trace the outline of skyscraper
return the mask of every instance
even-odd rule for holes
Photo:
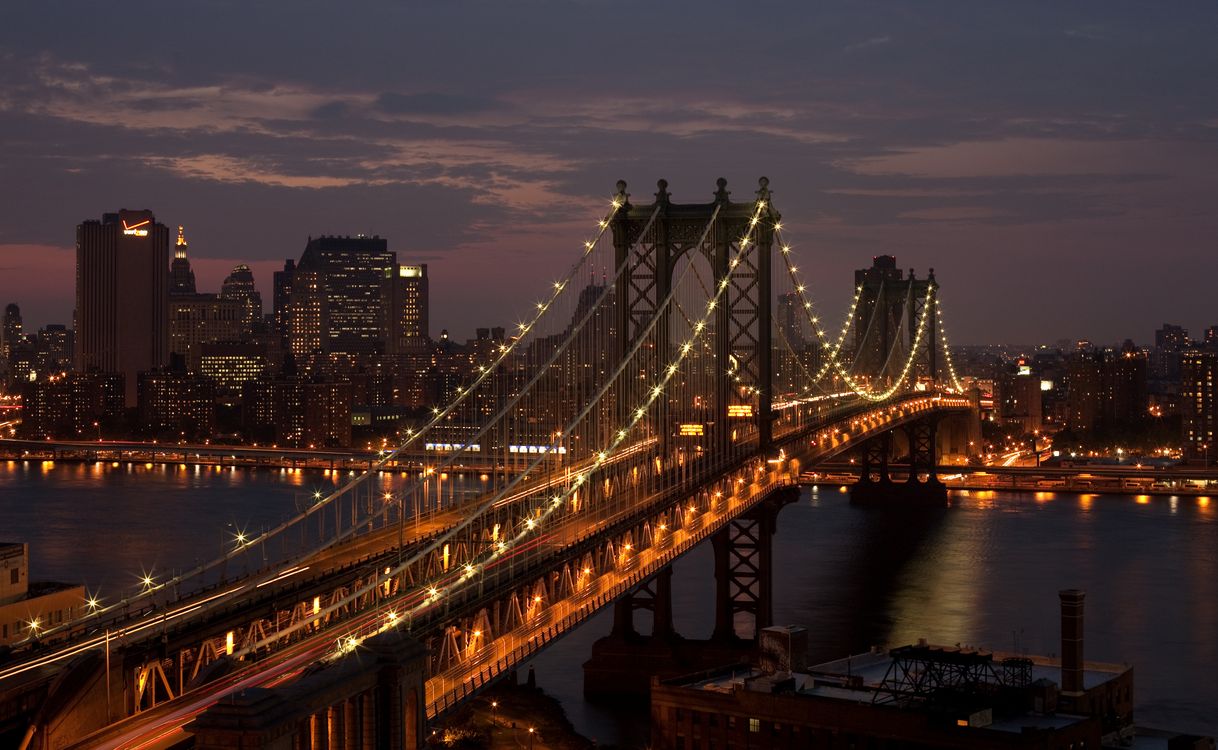
[[[137,401],[138,372],[165,366],[168,358],[169,229],[156,221],[152,211],[122,211],[104,214],[101,221],[89,220],[77,226],[76,302],[78,333],[75,359],[77,370],[122,373],[125,377],[125,404],[133,407]]]
[[[388,250],[385,238],[360,236],[352,237],[327,236],[310,238],[294,276],[291,310],[291,349],[297,357],[320,350],[326,352],[387,352],[391,345],[393,283],[398,272],[395,255]]]
[[[881,383],[886,383],[893,361],[900,363],[900,357],[890,357],[890,352],[898,340],[902,339],[902,328],[909,287],[902,271],[897,268],[895,256],[882,255],[874,257],[872,267],[855,271],[855,287],[861,289],[854,326],[855,371],[859,374],[880,378]]]
[[[284,349],[288,348],[289,327],[291,298],[296,268],[295,261],[291,259],[286,259],[283,270],[274,272],[273,277],[273,312],[275,331],[279,338],[279,346]]]
[[[170,278],[170,294],[194,294],[196,290],[195,276],[187,256],[188,244],[184,236],[184,226],[178,225],[178,235],[174,249],[174,257],[171,265]]]
[[[1218,455],[1214,441],[1216,428],[1218,424],[1218,352],[1202,350],[1190,350],[1181,355],[1181,403],[1183,438],[1186,455],[1208,461]]]
[[[262,328],[263,321],[262,314],[262,299],[256,288],[252,272],[248,265],[240,264],[233,269],[223,282],[219,295],[219,299],[240,302],[243,308],[242,321],[243,332],[248,335],[253,333]]]
[[[397,281],[391,300],[392,309],[388,317],[392,327],[391,344],[388,348],[388,353],[424,352],[429,344],[429,297],[427,265],[398,265]]]
[[[10,365],[12,351],[20,343],[22,336],[22,320],[19,308],[16,303],[10,303],[6,306],[3,321],[3,327],[0,333],[0,371],[6,371]]]

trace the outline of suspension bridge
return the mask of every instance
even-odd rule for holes
[[[764,177],[747,201],[733,201],[722,178],[708,203],[674,203],[662,179],[653,198],[636,204],[622,181],[573,262],[497,349],[480,354],[467,383],[369,468],[270,530],[236,533],[221,557],[163,579],[144,574],[139,587],[112,601],[90,598],[65,622],[27,621],[27,637],[0,658],[0,728],[18,726],[21,747],[169,747],[192,738],[196,747],[415,747],[425,727],[600,610],[651,584],[676,558],[710,537],[723,552],[716,630],[737,630],[743,616],[755,631],[771,622],[766,550],[776,501],[819,461],[854,450],[864,458],[859,497],[945,501],[935,475],[938,421],[975,412],[950,359],[937,280],[884,268],[860,278],[840,327],[824,325],[795,258],[815,259],[791,244]],[[426,444],[445,446],[424,469],[398,475],[390,491],[369,480]],[[443,481],[473,455],[487,469],[479,493],[445,496]],[[907,482],[889,480],[889,460],[908,455]]]

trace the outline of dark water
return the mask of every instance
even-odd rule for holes
[[[230,549],[237,530],[251,535],[274,526],[310,504],[316,491],[325,494],[351,477],[344,471],[258,469],[134,463],[82,463],[0,460],[0,541],[22,541],[30,544],[31,579],[83,583],[105,601],[137,589],[144,570],[162,579],[172,570],[188,570],[200,561],[218,558],[224,548]],[[432,480],[425,502],[432,504],[438,491],[446,499],[477,487],[478,478],[443,474],[443,481]],[[374,478],[374,494],[403,486],[411,480],[403,474],[383,473]]]
[[[902,515],[852,507],[836,487],[822,487],[781,512],[775,547],[776,621],[807,627],[812,659],[830,659],[877,644],[900,645],[925,637],[932,641],[1047,654],[1059,651],[1057,590],[1072,587],[1086,589],[1086,658],[1134,664],[1138,723],[1218,735],[1218,500],[1049,493],[977,493],[959,497],[949,512]],[[170,570],[216,554],[234,526],[256,530],[292,513],[296,503],[346,477],[266,470],[57,464],[0,461],[0,540],[30,542],[34,578],[83,581],[107,595],[135,582],[141,569]],[[582,665],[593,641],[610,630],[611,614],[605,612],[534,660],[539,684],[561,699],[576,728],[601,742],[638,743],[645,737],[646,714],[610,705],[589,705],[582,700]],[[687,637],[707,637],[712,626],[713,580],[710,550],[704,544],[677,563],[674,581],[676,626]]]
[[[1114,495],[1084,496],[1048,493],[975,493],[955,498],[956,508],[937,514],[900,515],[850,506],[837,487],[822,487],[781,512],[775,544],[775,622],[807,627],[811,659],[825,660],[863,651],[875,644],[902,645],[926,636],[932,643],[970,645],[1051,655],[1060,650],[1058,589],[1086,589],[1086,658],[1134,665],[1137,722],[1146,725],[1218,735],[1218,502]],[[647,714],[583,702],[581,665],[593,641],[609,632],[613,615],[606,611],[534,660],[538,683],[560,699],[578,730],[600,741],[642,746]],[[713,559],[705,543],[676,564],[673,582],[675,619],[678,631],[687,637],[709,637],[713,607]]]

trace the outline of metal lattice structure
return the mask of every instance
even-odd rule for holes
[[[873,698],[873,703],[880,704],[892,703],[904,706],[919,704],[949,703],[970,696],[988,695],[1007,688],[1027,688],[1031,683],[1032,661],[1021,658],[1007,658],[995,664],[993,654],[975,650],[924,645],[898,647],[890,651],[891,663]]]
[[[138,588],[110,602],[92,600],[84,616],[30,634],[0,671],[0,682],[89,653],[118,651],[123,687],[112,713],[120,716],[164,709],[206,685],[218,661],[268,681],[302,652],[332,659],[386,629],[405,629],[429,646],[428,713],[443,713],[601,609],[626,595],[663,613],[667,581],[661,573],[650,596],[629,594],[695,545],[714,537],[726,618],[716,629],[727,638],[736,613],[748,614],[757,629],[771,622],[771,542],[780,494],[795,484],[800,462],[822,460],[904,425],[972,404],[947,389],[915,390],[918,361],[935,377],[940,315],[934,278],[909,283],[908,344],[885,323],[879,345],[888,374],[881,388],[848,367],[845,338],[854,325],[858,294],[837,336],[826,335],[798,273],[765,177],[750,202],[733,202],[722,178],[708,203],[674,204],[663,180],[650,205],[633,205],[622,181],[572,269],[542,284],[546,292],[511,334],[473,353],[473,368],[429,414],[357,475],[345,476],[272,529],[233,535],[217,558],[159,580],[145,573]],[[910,428],[915,464],[934,472],[934,420]],[[451,474],[480,475],[476,491],[455,495]],[[774,299],[784,299],[784,320],[775,326]]]

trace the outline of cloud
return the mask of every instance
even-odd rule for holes
[[[500,105],[492,100],[480,99],[473,97],[434,92],[407,94],[385,92],[376,97],[374,105],[379,111],[390,114],[412,114],[465,115],[497,109]]]
[[[849,53],[873,47],[889,44],[891,41],[891,37],[887,35],[872,37],[856,43],[848,45],[844,48],[845,52]]]

